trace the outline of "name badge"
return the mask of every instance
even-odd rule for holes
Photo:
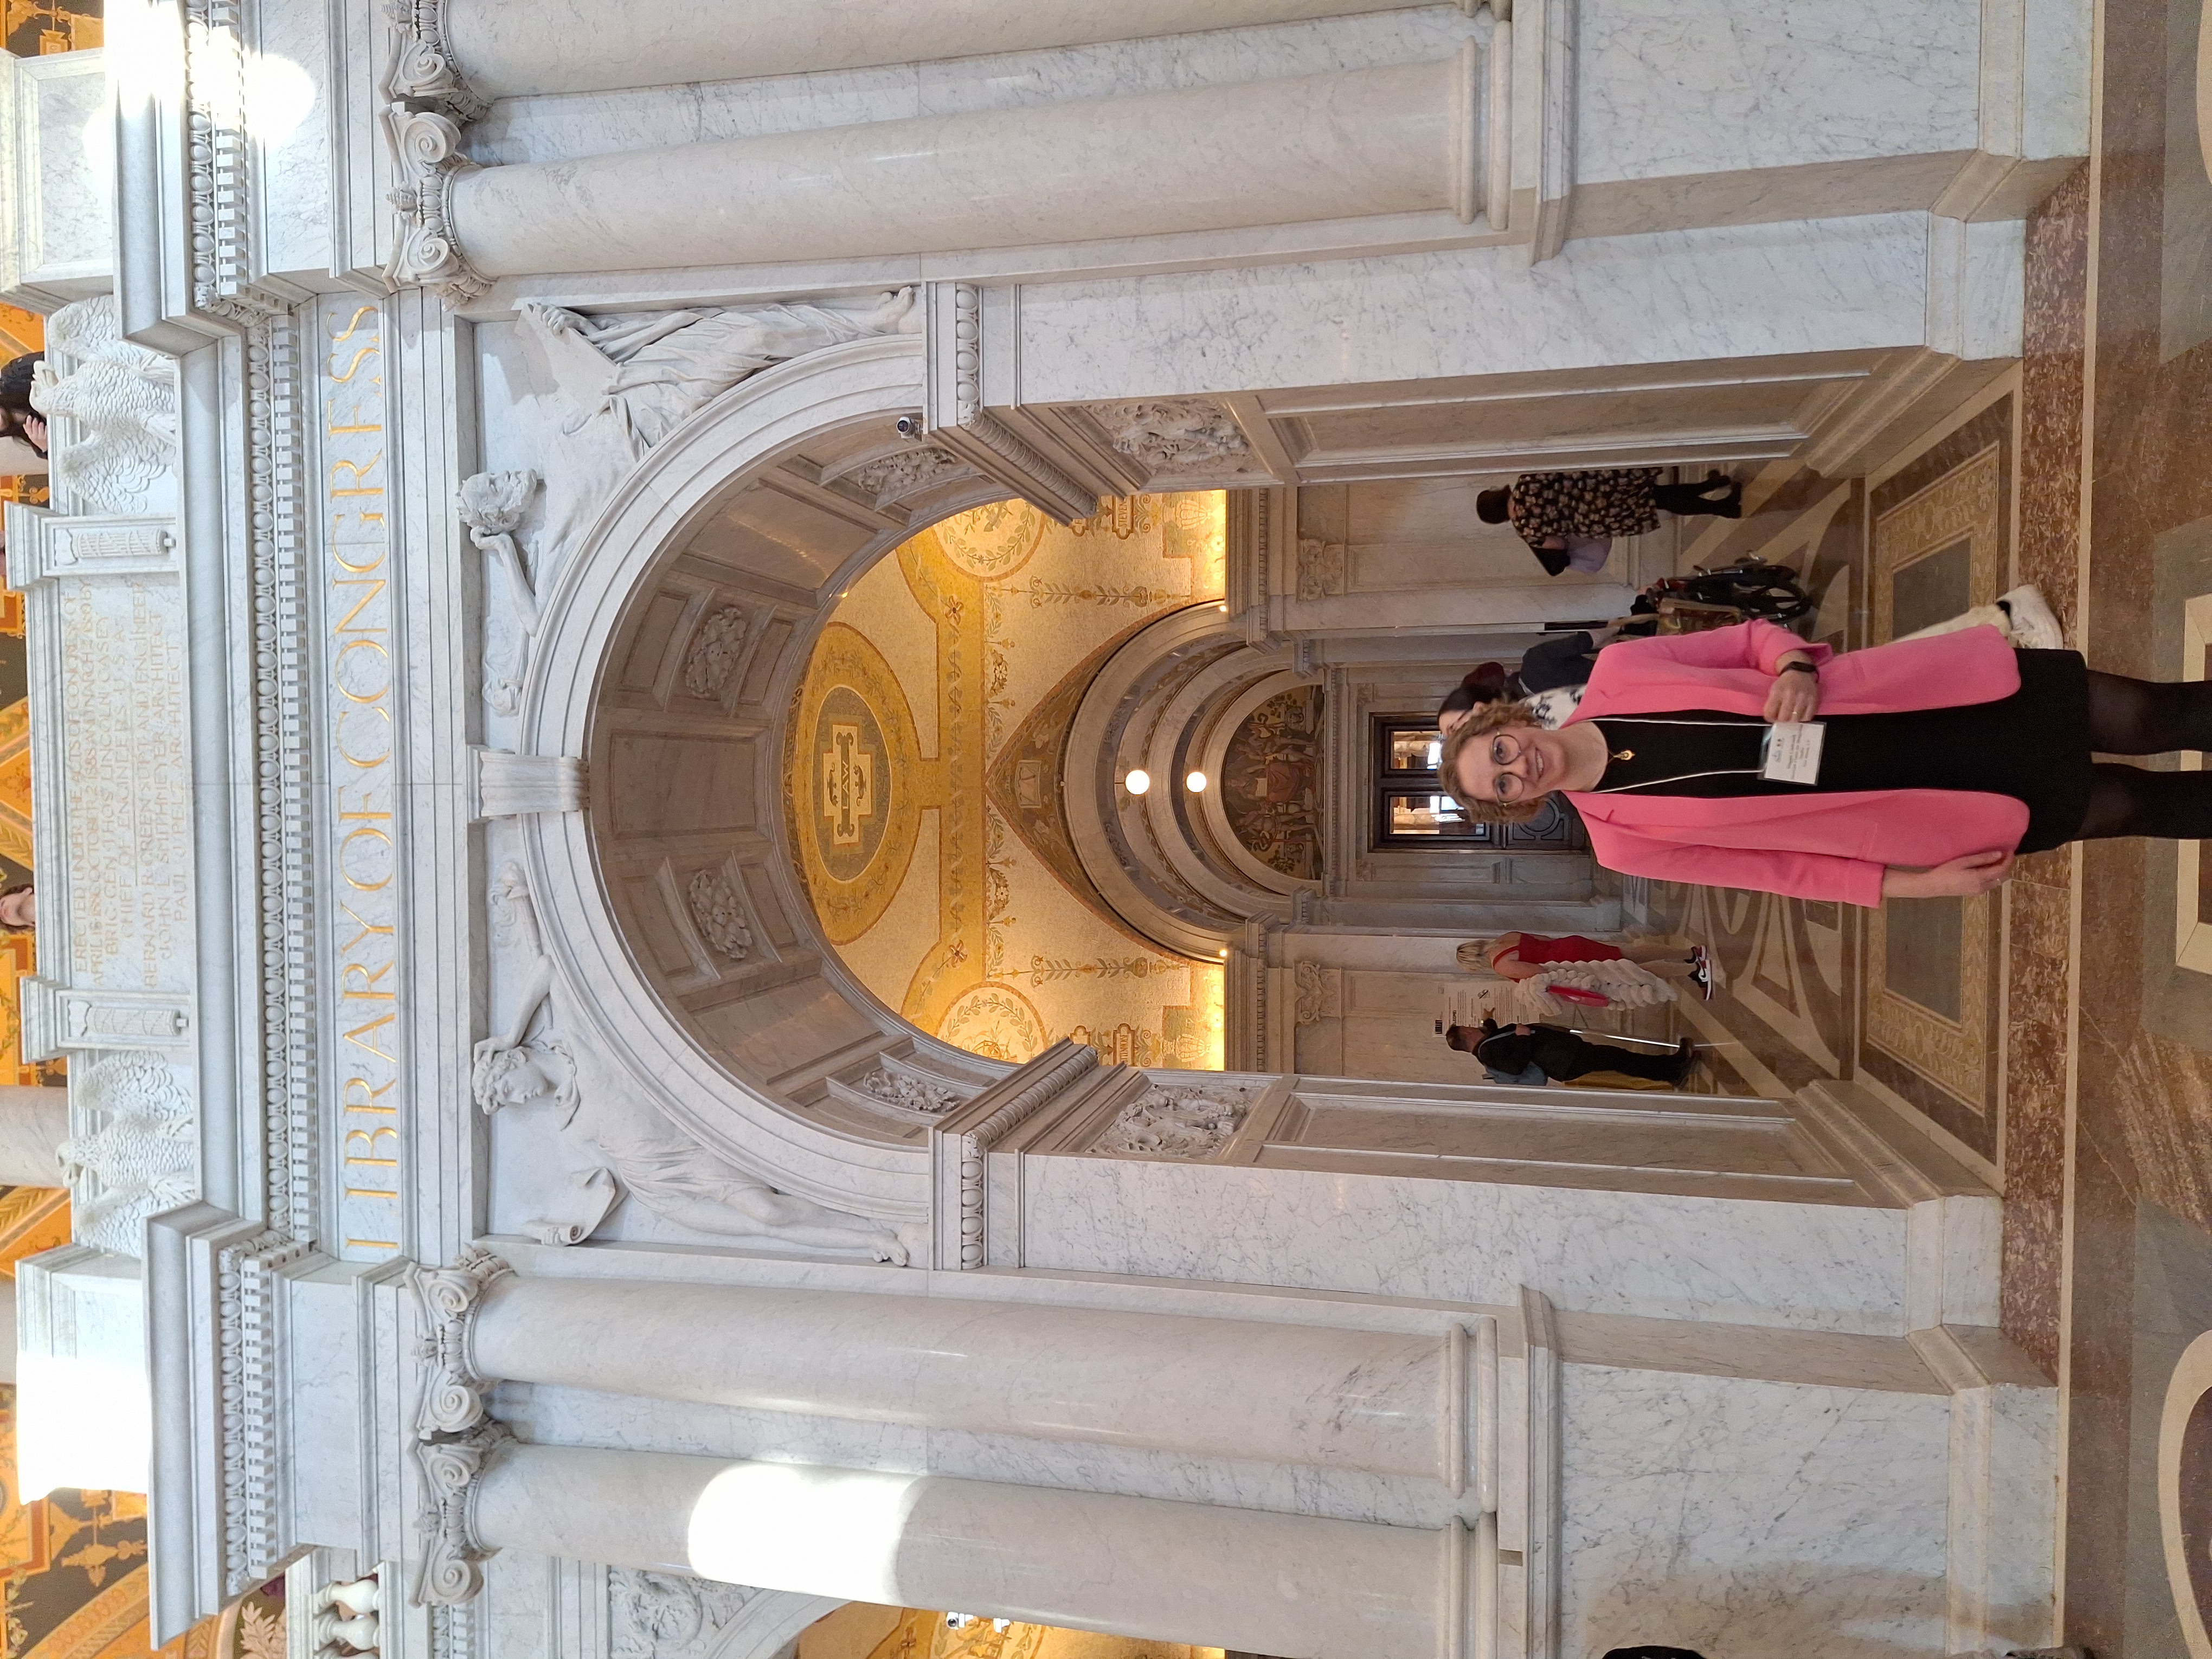
[[[1819,721],[1773,723],[1765,741],[1761,775],[1765,780],[1810,786],[1817,783],[1825,736],[1825,724]]]

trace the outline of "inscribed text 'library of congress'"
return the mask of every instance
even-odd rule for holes
[[[0,1439],[4,1659],[2207,1659],[2212,1654],[2212,0],[6,0],[0,117],[0,1278],[13,1306]]]

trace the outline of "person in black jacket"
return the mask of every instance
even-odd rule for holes
[[[1680,1087],[1695,1062],[1694,1044],[1684,1039],[1672,1054],[1635,1051],[1614,1045],[1590,1042],[1565,1029],[1543,1024],[1518,1024],[1502,1029],[1494,1019],[1486,1018],[1480,1029],[1455,1024],[1446,1030],[1446,1041],[1453,1049],[1471,1054],[1486,1069],[1508,1075],[1522,1075],[1533,1066],[1552,1081],[1565,1082],[1595,1071],[1610,1071]]]

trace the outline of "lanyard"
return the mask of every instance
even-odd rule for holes
[[[1719,775],[1764,775],[1763,767],[1717,769],[1591,790],[1587,793],[1625,793]],[[1592,721],[1602,729],[1606,724],[1648,724],[1739,729],[1765,723],[1751,720],[1740,721],[1680,719],[1661,717],[1611,716]],[[1628,760],[1633,758],[1633,750],[1613,751],[1607,744],[1608,758]]]

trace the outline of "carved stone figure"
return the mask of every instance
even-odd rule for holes
[[[690,1659],[708,1650],[721,1631],[758,1592],[752,1589],[685,1576],[617,1568],[607,1573],[612,1659]]]
[[[589,1025],[544,947],[521,866],[509,862],[495,880],[490,901],[495,934],[520,942],[530,965],[525,987],[506,1029],[476,1045],[471,1090],[483,1111],[550,1104],[565,1127],[574,1119],[629,1192],[677,1224],[721,1237],[773,1240],[811,1249],[864,1252],[878,1260],[906,1266],[909,1253],[890,1225],[779,1192],[671,1132],[672,1127],[621,1067],[605,1060],[591,1043]]]
[[[687,897],[695,924],[709,948],[734,961],[744,961],[750,953],[753,938],[738,895],[722,868],[712,866],[695,872],[687,886]]]
[[[687,653],[684,674],[686,688],[695,697],[720,698],[741,661],[748,615],[744,608],[734,605],[722,607],[702,622]]]
[[[518,333],[542,392],[521,400],[516,413],[525,425],[535,424],[547,494],[536,554],[541,583],[550,579],[570,547],[639,459],[692,413],[753,374],[775,364],[870,336],[919,333],[922,323],[913,289],[903,289],[861,302],[835,301],[592,317],[534,303],[520,307]]]
[[[1248,1100],[1218,1097],[1197,1090],[1174,1090],[1156,1086],[1122,1109],[1097,1142],[1094,1150],[1109,1155],[1200,1159],[1220,1151],[1234,1134],[1249,1110]]]
[[[74,1116],[92,1119],[95,1127],[64,1142],[58,1152],[63,1176],[71,1193],[76,1239],[117,1254],[137,1258],[142,1253],[143,1225],[149,1217],[197,1198],[197,1126],[195,1109],[169,1063],[158,1054],[137,1050],[105,1054],[76,1077],[72,1088]]]
[[[1117,450],[1139,464],[1155,478],[1242,471],[1252,457],[1249,444],[1229,412],[1211,401],[1198,398],[1128,402],[1100,405],[1091,411]]]
[[[540,618],[535,588],[516,535],[530,508],[540,482],[538,474],[526,469],[476,474],[464,481],[457,494],[457,509],[475,547],[486,552],[504,573],[516,625],[507,647],[495,663],[488,617],[483,696],[496,713],[511,715],[520,711],[522,681]]]
[[[119,514],[146,512],[155,482],[173,468],[177,448],[177,379],[174,361],[122,338],[113,298],[103,295],[65,305],[46,319],[47,360],[36,366],[30,399],[51,422],[71,422],[76,428],[55,444],[51,471],[58,490],[96,512]],[[56,359],[71,366],[65,374],[56,374]]]

